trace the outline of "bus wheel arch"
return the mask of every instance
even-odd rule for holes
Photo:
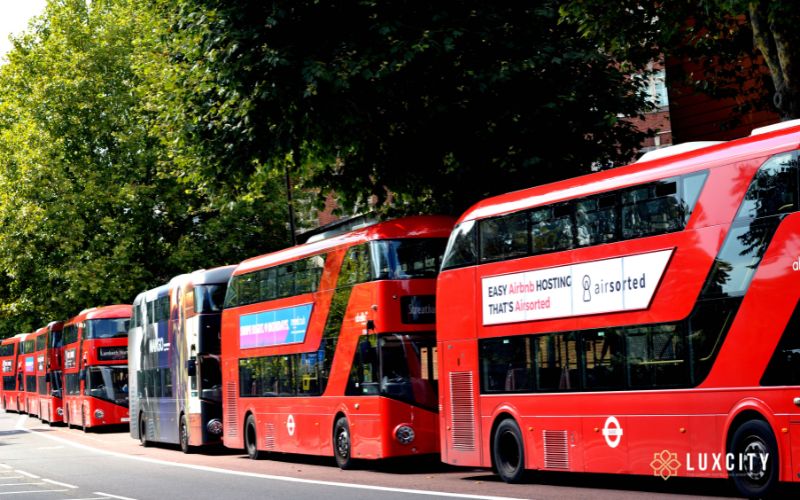
[[[737,413],[728,426],[725,448],[726,453],[731,453],[735,457],[752,453],[757,456],[751,467],[749,462],[745,462],[744,470],[729,471],[729,477],[740,494],[748,498],[761,497],[773,492],[779,482],[780,476],[779,444],[773,427],[766,416],[755,409],[749,408]],[[761,454],[768,454],[767,467],[762,467],[760,458]],[[739,458],[734,458],[734,462],[738,462]]]
[[[525,473],[525,446],[523,434],[517,420],[509,413],[500,413],[495,419],[491,430],[490,445],[492,468],[505,483],[518,483],[523,480]]]
[[[257,421],[255,415],[250,410],[245,413],[244,427],[244,445],[245,451],[249,458],[253,460],[259,460],[263,456],[262,452],[258,449],[258,444]]]
[[[354,461],[352,457],[352,436],[350,430],[350,426],[347,415],[340,411],[335,416],[333,421],[332,438],[332,447],[335,460],[340,469],[346,470],[354,468]]]

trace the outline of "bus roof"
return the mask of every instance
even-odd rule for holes
[[[22,338],[25,334],[18,334],[8,338],[3,339],[0,343],[0,345],[6,345],[20,342]]]
[[[413,216],[395,219],[378,223],[327,239],[299,245],[271,253],[248,259],[239,264],[233,274],[237,275],[325,252],[338,247],[348,246],[374,240],[385,239],[410,238],[447,238],[451,232],[454,220],[452,217],[427,215],[428,216]]]
[[[91,319],[126,318],[131,316],[131,305],[121,304],[116,304],[114,305],[110,305],[90,308],[82,310],[79,314],[68,320],[65,324],[73,324],[82,321]]]
[[[751,136],[687,151],[677,147],[674,154],[669,154],[653,159],[560,181],[507,193],[482,200],[471,207],[460,218],[456,223],[496,216],[538,206],[640,184],[730,163],[778,153],[799,148],[800,143],[800,120],[775,127],[754,130]]]
[[[193,285],[215,284],[222,283],[226,284],[237,265],[229,265],[213,268],[207,270],[203,269],[195,271],[187,276]]]

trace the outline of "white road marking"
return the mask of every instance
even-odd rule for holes
[[[0,495],[14,495],[19,494],[38,493],[42,493],[59,492],[70,491],[66,489],[52,490],[43,490],[39,489],[41,490],[20,491],[8,492],[0,492]]]
[[[159,465],[184,468],[200,471],[286,482],[304,484],[358,489],[418,495],[471,499],[500,500],[524,500],[519,498],[482,495],[461,494],[448,492],[408,489],[327,481],[310,480],[285,476],[281,476],[230,470],[213,467],[179,463],[139,456],[133,456],[122,453],[99,449],[45,433],[39,433],[29,429],[22,429],[26,432],[48,439],[63,443],[67,445],[105,455]],[[125,497],[112,496],[105,493],[93,492],[99,495],[107,495],[113,498],[125,499]]]
[[[13,467],[9,465],[5,464],[0,464],[0,468],[7,469],[13,469]]]
[[[49,447],[40,447],[36,449],[38,450],[49,450],[62,449],[65,447],[63,446],[53,446]]]
[[[40,479],[40,476],[33,474],[17,469],[15,469],[15,472],[24,476],[35,479]]]
[[[103,495],[108,498],[113,498],[123,500],[137,500],[132,498],[122,496],[114,495],[106,493],[100,492],[93,492],[93,494],[99,495]]]
[[[8,486],[27,485],[33,485],[42,484],[39,482],[18,482],[14,483],[0,483],[0,486]],[[21,477],[23,476],[18,476]]]
[[[64,487],[72,489],[77,489],[80,487],[49,479],[43,478],[42,481],[55,485]]]

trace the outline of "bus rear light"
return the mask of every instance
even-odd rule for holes
[[[415,432],[413,428],[409,425],[405,424],[401,424],[396,428],[394,433],[397,440],[400,444],[407,445],[413,442],[415,438]]]
[[[100,419],[104,418],[105,415],[103,411],[99,409],[97,409],[96,411],[95,409],[94,415],[96,419]]]
[[[211,419],[207,425],[207,429],[209,433],[216,435],[221,435],[223,430],[223,426],[222,422],[218,419]]]

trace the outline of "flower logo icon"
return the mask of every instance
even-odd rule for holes
[[[662,450],[664,451],[654,453],[654,457],[650,464],[655,476],[660,476],[665,480],[673,476],[677,476],[678,470],[681,466],[680,462],[677,458],[677,453],[673,453],[667,450]]]

